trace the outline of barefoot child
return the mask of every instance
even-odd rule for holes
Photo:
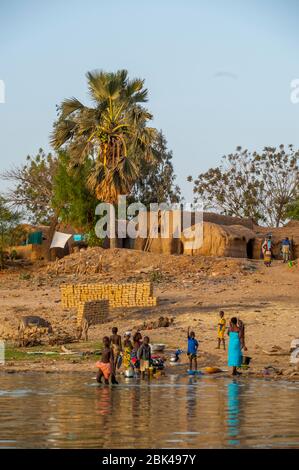
[[[129,369],[131,366],[131,354],[133,349],[133,345],[131,341],[131,334],[130,332],[126,332],[124,336],[123,349],[123,363],[125,370]]]
[[[121,337],[118,333],[118,329],[117,327],[113,327],[112,330],[112,334],[110,337],[110,345],[111,345],[114,357],[114,365],[115,371],[117,365],[120,354],[120,353],[122,350],[122,344]]]
[[[220,320],[219,318],[218,327],[218,344],[217,349],[220,349],[221,343],[223,344],[223,348],[225,351],[226,347],[224,334],[225,335],[226,320],[224,317],[224,311],[220,311],[219,314]]]
[[[197,370],[197,359],[198,341],[196,340],[194,331],[190,331],[190,327],[188,327],[187,337],[188,339],[188,347],[187,354],[189,358],[189,370],[192,370],[193,366],[193,361],[194,363],[194,370]]]
[[[140,362],[140,371],[142,374],[143,379],[145,377],[145,373],[149,374],[149,370],[151,358],[151,349],[149,344],[150,340],[148,336],[145,336],[142,344],[139,348],[137,353],[137,357]]]
[[[133,339],[133,349],[131,353],[131,361],[133,365],[136,372],[139,372],[139,362],[137,357],[138,351],[140,347],[142,344],[142,336],[139,330],[134,334]]]
[[[111,376],[111,383],[116,384],[114,369],[114,358],[112,349],[110,347],[110,341],[107,336],[103,338],[103,344],[102,359],[96,363],[97,368],[99,369],[97,373],[96,379],[98,383],[102,383],[102,379],[104,376],[104,381],[107,386],[109,383],[109,379]]]
[[[137,354],[137,352],[142,343],[142,336],[139,330],[134,334],[133,339],[133,347]]]

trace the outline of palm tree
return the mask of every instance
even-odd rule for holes
[[[101,71],[87,72],[89,95],[95,107],[87,107],[74,97],[63,101],[58,109],[59,113],[58,121],[54,124],[54,128],[51,138],[52,145],[57,150],[66,145],[72,167],[78,167],[88,160],[92,160],[91,170],[87,180],[87,185],[97,198],[105,202],[116,203],[119,195],[129,194],[138,176],[139,158],[153,159],[152,145],[157,135],[156,129],[146,126],[153,116],[141,105],[147,101],[147,91],[144,87],[144,80],[138,79],[129,80],[127,70],[120,70],[115,73],[108,73]]]
[[[102,71],[88,72],[87,75],[89,94],[96,107],[87,107],[75,98],[64,100],[59,108],[59,120],[55,123],[51,141],[56,150],[66,145],[73,167],[78,167],[88,159],[93,159],[92,169],[88,178],[87,184],[99,200],[113,203],[117,202],[118,195],[129,193],[138,175],[138,156],[142,155],[142,158],[152,158],[152,144],[156,137],[156,130],[146,126],[153,116],[140,104],[147,101],[147,91],[144,87],[144,81],[140,79],[129,80],[127,70],[121,70],[114,73],[106,73]]]

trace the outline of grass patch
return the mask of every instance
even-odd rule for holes
[[[28,354],[26,352],[35,352],[42,351],[42,348],[35,347],[33,348],[21,348],[7,347],[5,350],[5,359],[7,362],[12,361],[28,361],[32,362],[44,360],[50,360],[57,359],[61,357],[56,351],[50,351],[54,353],[50,355]]]
[[[150,272],[149,278],[151,282],[158,283],[162,282],[164,277],[163,278],[163,273],[160,271],[154,271]]]
[[[62,361],[85,361],[97,356],[98,355],[83,354],[89,351],[102,351],[102,342],[87,342],[85,343],[78,343],[66,344],[65,347],[70,350],[79,353],[84,353],[81,355],[73,354],[75,355],[60,354],[62,351],[60,346],[55,346],[43,345],[25,348],[18,348],[8,344],[5,349],[5,362],[33,362]],[[51,352],[51,354],[37,354],[39,352]],[[35,354],[27,354],[30,353],[37,353]]]
[[[20,281],[21,280],[27,281],[31,279],[31,274],[29,273],[21,273],[19,279],[20,277]]]

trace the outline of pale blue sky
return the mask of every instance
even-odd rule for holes
[[[111,2],[99,0],[52,0],[42,2],[37,0],[0,0],[0,78],[6,83],[6,104],[0,104],[0,170],[22,162],[27,154],[33,154],[41,147],[49,150],[49,136],[55,115],[55,105],[66,97],[75,96],[84,101],[87,97],[85,73],[96,68],[112,71],[126,67],[131,75],[145,78],[149,93],[148,109],[154,114],[154,126],[163,129],[174,155],[174,163],[179,182],[188,201],[192,196],[192,187],[185,179],[190,173],[194,176],[219,162],[222,155],[233,151],[238,144],[251,149],[259,149],[264,146],[293,143],[299,147],[299,106],[290,103],[290,81],[299,77],[299,2],[295,0],[152,0],[148,1],[118,0]]]

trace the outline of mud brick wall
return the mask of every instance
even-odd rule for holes
[[[67,285],[61,286],[61,292],[62,308],[69,308],[78,307],[79,303],[105,299],[109,301],[110,308],[125,307],[148,307],[157,305],[157,298],[153,297],[153,286],[151,282],[146,282],[142,283],[109,284],[89,284]]]
[[[86,319],[90,325],[94,325],[104,323],[108,319],[109,313],[109,300],[95,300],[97,301],[80,302],[78,306],[77,318],[77,322],[79,326],[81,323],[83,318],[87,318]]]

